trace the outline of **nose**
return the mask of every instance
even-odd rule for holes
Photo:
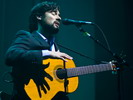
[[[60,22],[61,20],[61,18],[58,14],[57,18]]]

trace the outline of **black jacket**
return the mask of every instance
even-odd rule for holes
[[[12,72],[14,87],[13,92],[13,96],[12,100],[30,100],[30,99],[27,95],[24,90],[24,84],[28,84],[28,83],[31,78],[35,81],[37,85],[41,85],[44,83],[38,83],[37,79],[41,77],[38,77],[34,76],[36,75],[40,76],[38,74],[39,71],[40,74],[40,69],[42,71],[41,75],[47,75],[46,74],[43,69],[41,69],[43,65],[42,64],[42,60],[45,58],[42,55],[42,50],[50,50],[50,45],[35,31],[32,33],[26,32],[28,31],[20,30],[16,35],[15,40],[14,38],[13,42],[9,48],[6,53],[6,56],[5,61],[6,65],[11,66],[12,66]],[[57,46],[55,46],[56,48],[56,50],[58,50]],[[41,79],[44,79],[44,77],[42,76]]]

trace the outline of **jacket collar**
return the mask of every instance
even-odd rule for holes
[[[49,42],[45,42],[47,41],[40,36],[42,35],[40,35],[35,31],[34,31],[30,34],[34,35],[32,36],[35,37],[36,40],[40,42],[40,44],[46,47],[46,45],[49,49],[50,45],[47,43]],[[55,50],[58,51],[59,50],[57,45],[54,41],[55,46]]]
[[[35,37],[36,40],[40,42],[40,44],[45,46],[49,46],[50,45],[46,42],[47,41],[40,36],[42,35],[40,35],[35,31],[34,31],[30,34],[34,35],[32,36]]]

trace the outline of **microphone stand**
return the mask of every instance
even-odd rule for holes
[[[119,56],[115,53],[114,53],[103,45],[100,41],[96,39],[92,36],[90,35],[92,34],[90,34],[81,27],[81,25],[77,24],[76,26],[79,30],[81,32],[90,38],[103,48],[108,52],[115,58],[118,63],[118,64],[120,67],[124,65],[128,66],[127,62],[121,57]],[[116,68],[117,72],[117,76],[118,86],[118,100],[122,100],[121,95],[121,73],[120,68]]]

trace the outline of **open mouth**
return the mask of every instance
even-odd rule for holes
[[[54,23],[58,28],[60,26],[60,22],[56,21]]]

